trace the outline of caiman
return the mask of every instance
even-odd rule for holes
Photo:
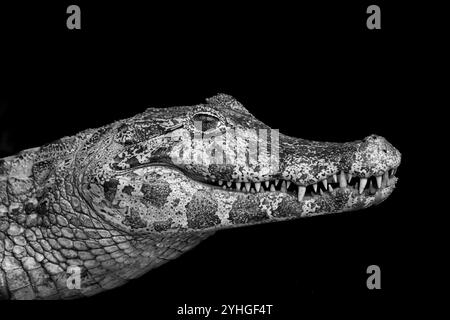
[[[66,137],[43,146],[22,151],[16,155],[0,159],[0,299],[68,299],[90,296],[119,286],[177,257],[221,229],[362,209],[382,202],[391,194],[397,182],[395,175],[401,159],[400,152],[382,137],[373,134],[362,140],[344,143],[317,142],[286,136],[259,121],[239,102],[231,96],[219,94],[198,105],[166,108],[151,108],[131,118],[115,122],[97,129],[89,129],[71,137]]]

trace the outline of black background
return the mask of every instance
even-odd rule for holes
[[[248,5],[219,2],[213,4],[142,4],[123,2],[62,1],[54,4],[32,4],[2,5],[1,20],[0,156],[4,156],[94,127],[98,127],[143,111],[147,107],[197,104],[220,92],[232,95],[245,105],[255,117],[286,134],[311,140],[344,142],[361,139],[373,133],[383,136],[402,152],[403,161],[397,175],[400,179],[394,194],[381,205],[363,211],[219,232],[185,255],[120,288],[86,299],[57,304],[59,314],[67,309],[75,315],[107,316],[121,310],[150,319],[175,317],[177,308],[185,304],[218,307],[222,304],[274,304],[272,318],[281,315],[302,315],[306,307],[320,313],[332,309],[331,301],[339,301],[340,308],[354,310],[355,306],[366,306],[369,312],[400,303],[401,298],[418,293],[419,277],[411,276],[411,270],[421,259],[417,254],[423,245],[415,228],[417,204],[414,194],[415,151],[428,143],[421,131],[429,113],[424,111],[423,94],[416,75],[427,68],[423,54],[428,39],[417,20],[417,7],[381,2],[319,1],[315,5],[299,2],[297,6],[273,2]],[[71,4],[80,4],[82,30],[66,30],[66,7]],[[366,29],[366,7],[378,3],[382,12],[382,30]],[[366,286],[366,268],[372,264],[380,265],[382,289],[369,291]],[[53,311],[56,306],[47,302],[40,305]]]

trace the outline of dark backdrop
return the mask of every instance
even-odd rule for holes
[[[85,308],[95,307],[94,315],[103,316],[121,309],[135,316],[142,313],[149,319],[175,316],[177,306],[186,304],[216,306],[223,304],[272,304],[275,315],[301,315],[306,307],[322,312],[336,299],[344,309],[364,304],[369,312],[397,302],[407,293],[415,295],[409,272],[417,257],[410,253],[420,248],[417,234],[410,228],[415,208],[413,189],[414,179],[413,150],[423,142],[417,124],[423,115],[419,108],[421,97],[414,75],[424,66],[417,62],[417,42],[421,29],[410,23],[411,14],[407,6],[375,1],[382,9],[382,30],[366,30],[367,2],[321,1],[314,5],[299,2],[297,6],[279,3],[245,5],[226,2],[211,4],[132,4],[128,2],[111,2],[73,1],[81,7],[82,30],[66,30],[66,8],[71,2],[64,1],[55,4],[19,4],[2,8],[0,115],[0,156],[4,156],[94,127],[136,114],[151,106],[192,105],[220,92],[234,95],[260,120],[286,134],[312,140],[341,142],[361,139],[373,133],[382,135],[403,153],[403,162],[397,174],[400,178],[397,190],[381,205],[363,211],[219,232],[185,255],[120,288],[88,299],[59,304],[59,314],[68,308],[75,314],[86,315]],[[370,292],[366,287],[366,267],[372,264],[380,265],[382,290]],[[52,304],[44,303],[45,308],[54,310]]]

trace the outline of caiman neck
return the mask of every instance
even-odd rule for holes
[[[0,159],[0,299],[39,299],[72,298],[88,296],[116,287],[178,256],[191,248],[207,237],[210,233],[149,234],[142,236],[126,234],[101,219],[82,198],[76,186],[70,155],[57,158],[47,156],[38,151]],[[80,275],[80,286],[74,288],[67,283],[74,271]]]

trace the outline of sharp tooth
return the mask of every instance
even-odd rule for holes
[[[321,189],[319,189],[320,195],[323,195],[323,190]]]
[[[357,182],[354,186],[355,189],[358,190],[359,190],[359,183]]]
[[[279,180],[277,179],[275,179],[275,186],[277,186],[279,182]]]
[[[236,182],[236,190],[239,190],[240,192],[241,188],[241,182]]]
[[[347,174],[347,182],[350,183],[352,179],[352,174],[348,173],[350,174]]]
[[[249,192],[251,187],[251,183],[250,182],[246,182],[245,185],[245,189],[246,187],[247,192]]]
[[[388,172],[386,171],[383,176],[382,186],[387,186],[388,184],[389,179],[388,174]]]
[[[221,186],[223,184],[223,180],[219,180],[218,184],[219,182],[219,186]]]
[[[260,191],[261,183],[259,182],[255,182],[255,188],[258,193]]]
[[[337,177],[337,176],[335,173],[333,176],[333,182],[336,183],[338,182]]]
[[[360,180],[359,193],[362,194],[367,183],[367,178],[360,178]]]
[[[287,190],[286,186],[286,182],[283,180],[281,184],[281,192],[286,192]]]
[[[228,181],[227,184],[228,187],[231,187],[232,183],[231,181]]]
[[[255,188],[251,188],[251,192],[250,190],[251,193],[256,193]]]
[[[322,181],[325,188],[326,191],[327,189],[327,187],[328,183],[326,179],[322,180]]]
[[[333,189],[330,183],[328,186],[328,191],[331,192],[333,191]]]
[[[382,178],[382,176],[377,176],[376,179],[377,188],[381,188]]]
[[[273,191],[271,192],[276,191],[275,187],[272,183],[270,186],[270,191]]]
[[[298,201],[302,201],[306,191],[306,187],[302,186],[298,186]]]
[[[315,192],[317,192],[317,183],[313,184],[314,193]]]
[[[345,174],[342,170],[339,176],[339,185],[341,188],[345,188],[347,185],[346,176],[345,178]]]
[[[291,181],[287,181],[286,184],[286,188],[290,188],[289,187],[291,183]]]
[[[270,182],[268,180],[263,183],[265,183],[265,187],[268,188],[269,188],[269,186]]]
[[[227,189],[227,186],[225,185],[223,185],[223,189]]]
[[[392,176],[394,176],[396,172],[397,169],[395,167],[392,172]]]

